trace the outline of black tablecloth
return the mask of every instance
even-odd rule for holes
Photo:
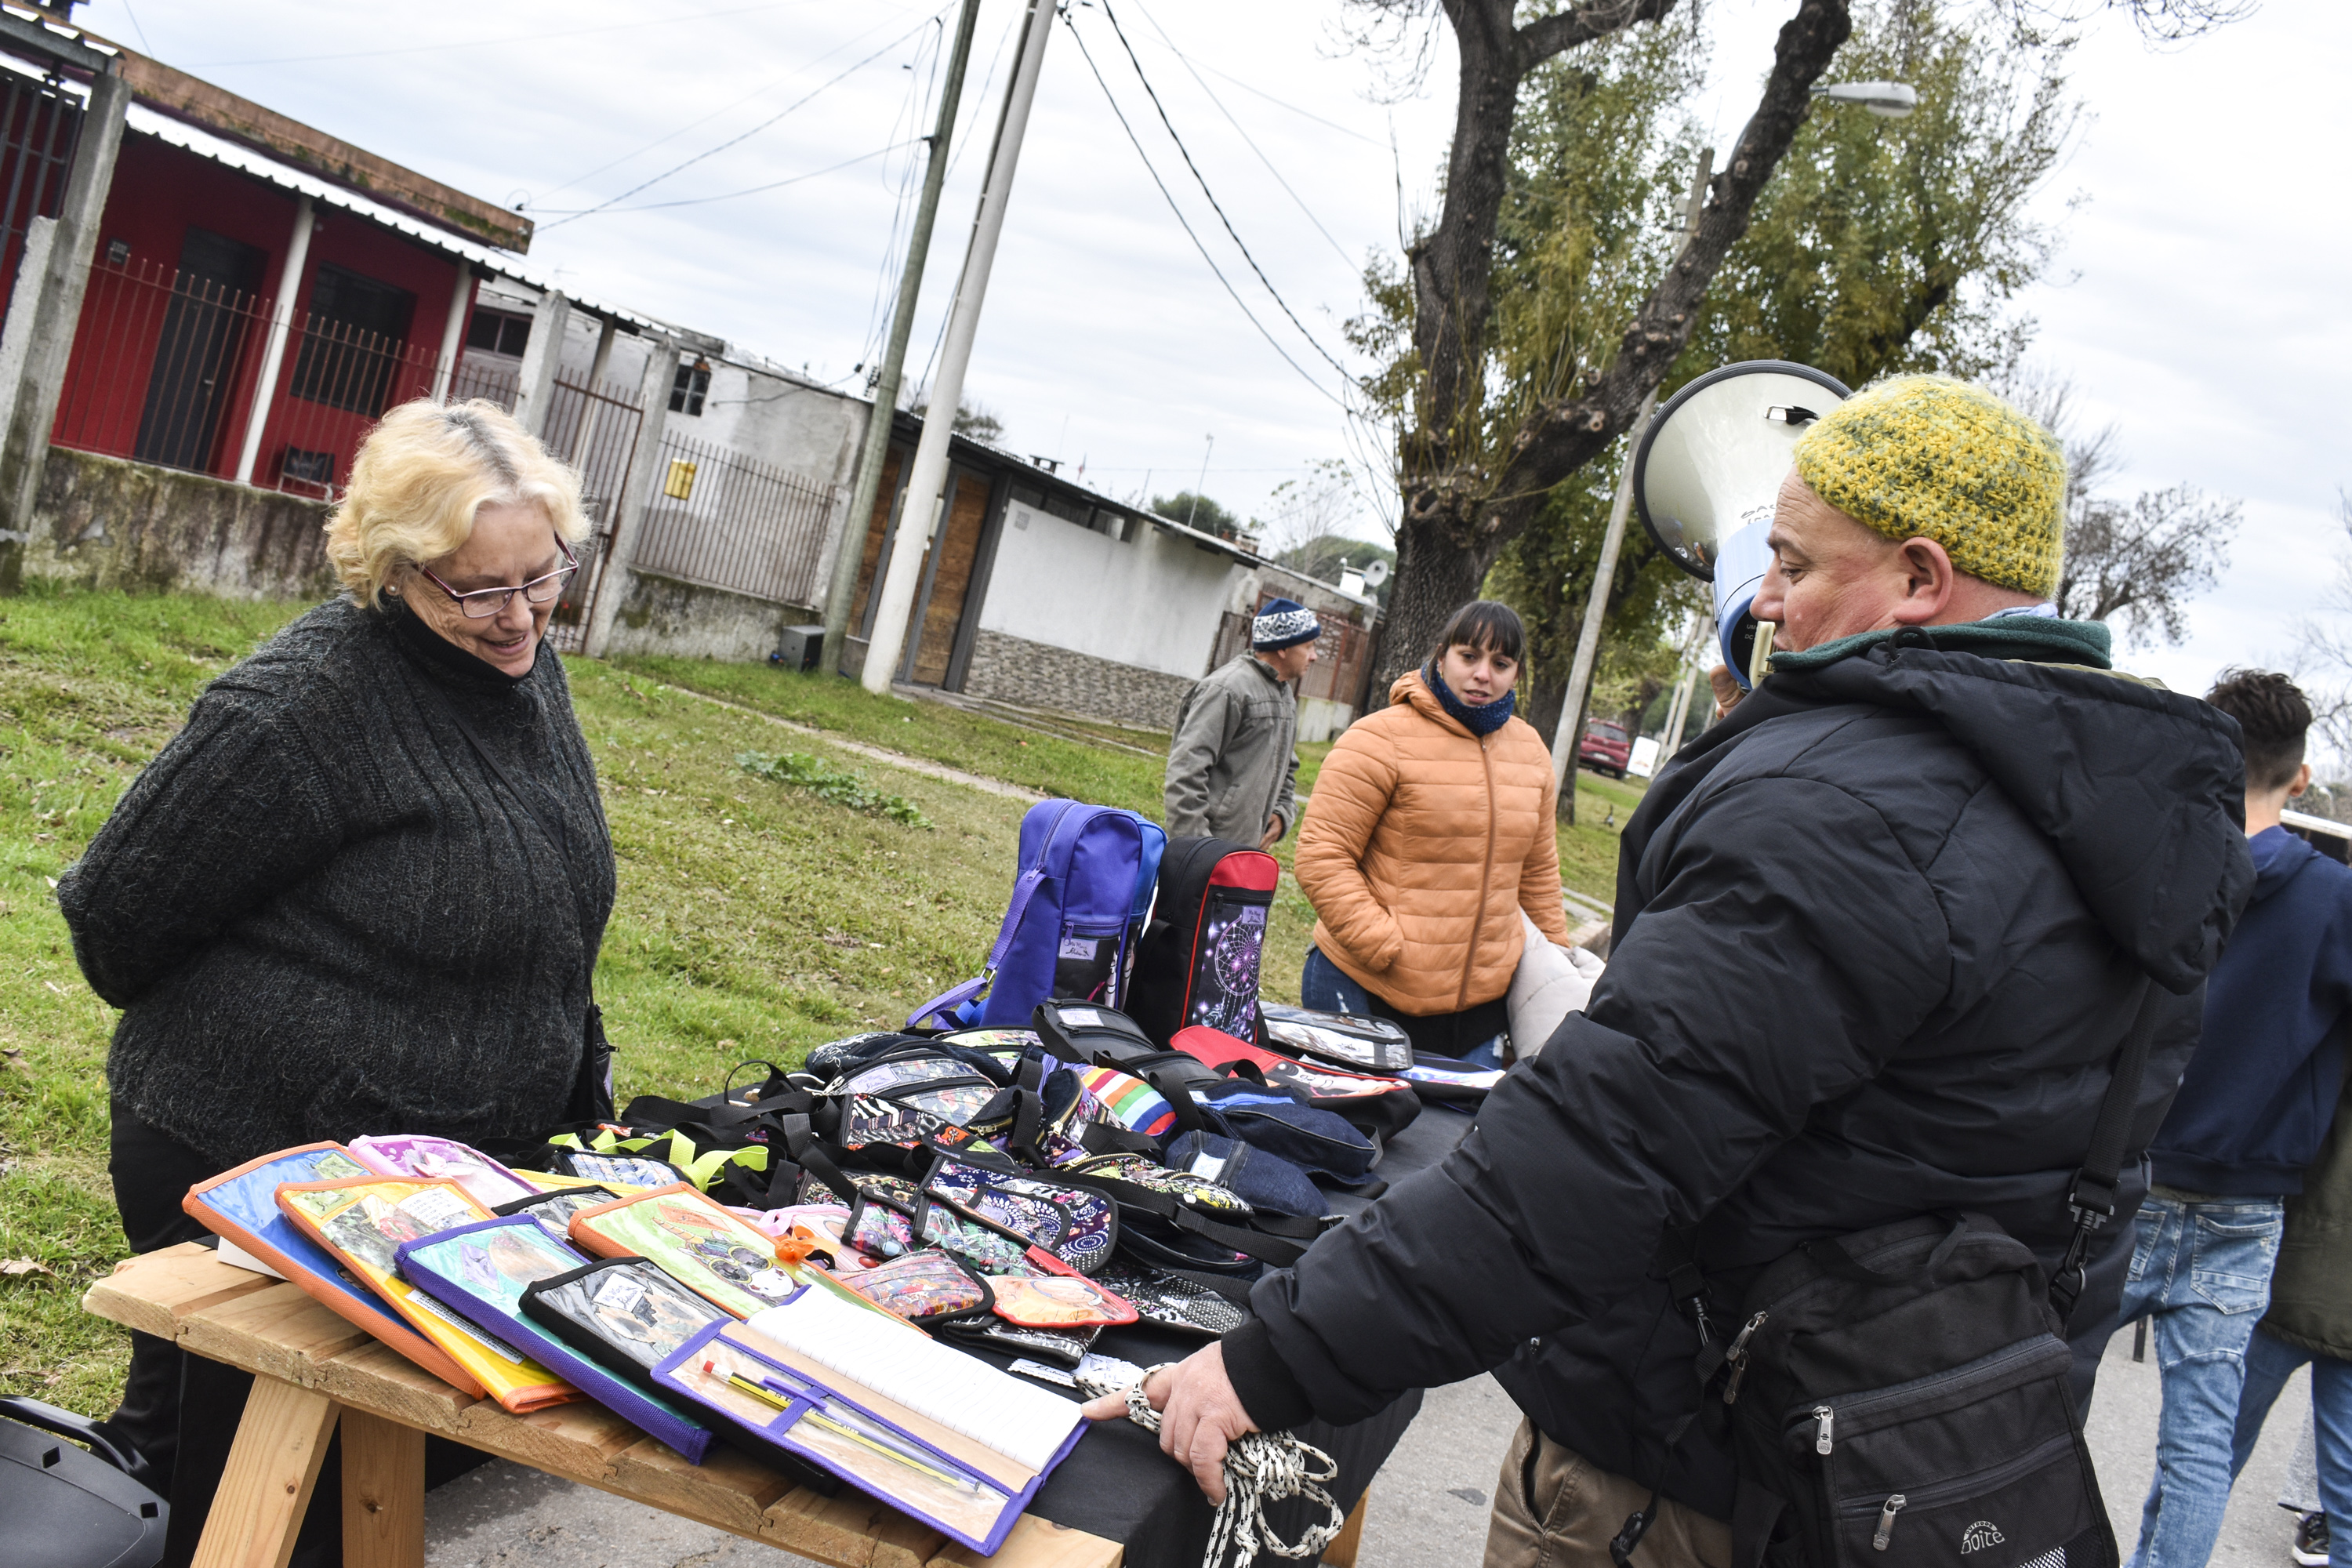
[[[1028,1510],[1046,1519],[1125,1543],[1128,1568],[1198,1568],[1205,1550],[1213,1511],[1189,1473],[1158,1450],[1158,1437],[1128,1421],[1116,1421],[1095,1426],[1042,1486]],[[1318,1422],[1299,1430],[1302,1439],[1331,1455],[1339,1474],[1329,1489],[1343,1510],[1350,1510],[1400,1440],[1421,1406],[1422,1394],[1413,1390],[1371,1419],[1342,1427]],[[1390,1142],[1375,1174],[1390,1184],[1436,1163],[1457,1143],[1470,1124],[1470,1116],[1433,1104]],[[1104,1331],[1096,1351],[1147,1366],[1183,1358],[1203,1343],[1200,1339],[1138,1325]],[[1320,1511],[1295,1500],[1268,1510],[1270,1522],[1285,1539],[1294,1540]],[[1352,1215],[1371,1199],[1334,1187],[1327,1191],[1334,1213]],[[1262,1552],[1260,1568],[1272,1568],[1286,1561]]]
[[[1047,1520],[1123,1543],[1128,1568],[1196,1568],[1203,1557],[1213,1512],[1189,1473],[1159,1451],[1157,1436],[1121,1419],[1094,1426],[1043,1484],[1027,1510]],[[1298,1430],[1303,1439],[1331,1456],[1339,1475],[1328,1489],[1344,1510],[1351,1510],[1419,1411],[1423,1395],[1416,1389],[1369,1420],[1340,1427],[1318,1422]],[[1457,1144],[1472,1121],[1468,1113],[1432,1103],[1404,1131],[1389,1140],[1374,1174],[1381,1183],[1355,1193],[1331,1185],[1324,1188],[1331,1213],[1352,1216],[1383,1188],[1436,1163]],[[1199,1338],[1139,1324],[1103,1331],[1094,1349],[1146,1367],[1183,1359],[1205,1342]],[[1320,1511],[1295,1499],[1268,1510],[1269,1522],[1285,1540],[1295,1540]],[[961,1342],[958,1346],[1005,1368],[1015,1357]],[[1261,1552],[1256,1568],[1276,1568],[1289,1560]]]

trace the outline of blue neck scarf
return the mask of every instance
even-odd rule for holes
[[[1431,659],[1422,671],[1425,683],[1447,713],[1477,736],[1484,737],[1500,729],[1512,718],[1515,708],[1516,688],[1493,702],[1476,707],[1467,705],[1451,689],[1439,672],[1436,660]]]

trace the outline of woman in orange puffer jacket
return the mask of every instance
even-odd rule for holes
[[[1524,942],[1520,910],[1553,942],[1567,946],[1555,828],[1556,789],[1549,750],[1531,725],[1511,715],[1526,643],[1521,619],[1507,605],[1478,600],[1455,612],[1428,663],[1393,683],[1390,706],[1352,724],[1334,745],[1315,782],[1299,830],[1295,871],[1318,917],[1301,984],[1304,1005],[1389,1016],[1407,1028],[1418,1050],[1489,1060],[1483,1048],[1507,1029],[1506,998]]]

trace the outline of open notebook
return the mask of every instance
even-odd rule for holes
[[[709,1325],[656,1368],[656,1380],[762,1442],[814,1463],[984,1554],[995,1552],[1045,1475],[1072,1449],[1086,1426],[1077,1405],[999,1371],[905,1324],[814,1283],[742,1321]]]

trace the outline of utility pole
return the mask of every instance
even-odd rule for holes
[[[950,441],[1028,118],[1055,14],[1054,0],[1030,0],[1015,72],[1010,83],[949,326],[885,575],[877,583],[875,621],[860,681],[868,691],[887,694],[903,653],[920,563],[937,524],[948,470]]]
[[[1206,436],[1203,461],[1189,507],[1185,521],[1188,528],[1193,526],[1201,496],[1202,489],[1205,482],[1205,474],[1213,448],[1213,434]]]
[[[926,173],[887,346],[874,390],[873,406],[825,600],[821,671],[838,672],[866,537],[870,526],[888,449],[905,359],[949,158],[950,142],[975,28],[980,0],[963,0],[933,134],[929,139]]]
[[[1552,749],[1552,764],[1558,789],[1557,814],[1559,820],[1572,826],[1576,820],[1574,777],[1592,672],[1614,573],[1631,509],[1633,459],[1657,399],[1654,387],[1643,401],[1633,423],[1584,616]],[[1712,148],[1701,152],[1685,207],[1685,240],[1695,235],[1712,171]]]

